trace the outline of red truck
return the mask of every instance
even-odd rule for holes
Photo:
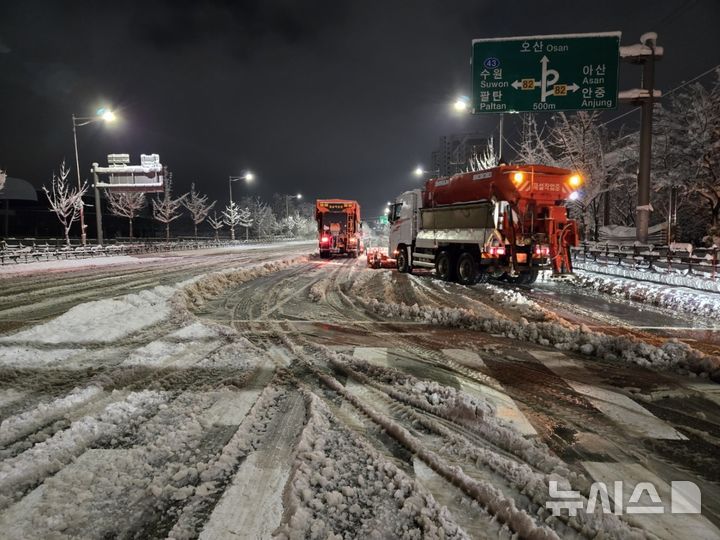
[[[318,233],[319,249],[321,258],[329,258],[333,255],[342,254],[355,258],[363,251],[363,246],[361,234],[360,207],[357,201],[338,199],[324,199],[316,201],[316,219],[318,226]]]

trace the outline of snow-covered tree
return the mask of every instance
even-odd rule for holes
[[[69,232],[73,222],[79,219],[81,206],[83,205],[82,197],[87,192],[87,182],[83,183],[80,190],[72,186],[68,179],[70,169],[66,168],[64,160],[60,166],[59,174],[53,173],[50,191],[44,185],[42,188],[48,199],[51,208],[57,217],[63,227],[66,245],[70,246]]]
[[[604,195],[603,212],[609,214],[610,223],[634,228],[635,223],[637,200],[637,184],[639,139],[638,132],[628,132],[622,127],[608,136],[608,149],[605,156],[605,161],[609,175],[612,179],[609,188]]]
[[[207,217],[210,211],[217,202],[208,203],[208,195],[202,195],[195,191],[195,184],[192,182],[190,194],[183,203],[190,213],[194,226],[194,236],[197,237],[198,233],[197,228]]]
[[[276,233],[284,236],[293,237],[295,236],[296,220],[294,215],[291,215],[284,217],[276,222],[275,231]]]
[[[129,222],[129,237],[133,239],[133,223],[134,219],[145,206],[146,200],[144,192],[120,192],[108,191],[107,198],[110,212],[114,215],[127,218]]]
[[[660,127],[665,129],[668,139],[670,158],[675,174],[669,174],[669,180],[681,186],[689,195],[693,195],[703,202],[712,228],[720,228],[720,70],[717,70],[715,80],[706,87],[700,83],[695,83],[672,96],[669,106],[671,111],[659,120]]]
[[[580,111],[572,115],[568,115],[562,112],[553,117],[553,123],[548,136],[548,144],[551,155],[547,157],[551,164],[554,155],[556,164],[578,172],[583,176],[584,183],[579,191],[579,197],[569,206],[575,209],[583,226],[586,238],[591,234],[597,239],[602,207],[603,195],[612,188],[615,180],[609,173],[608,165],[605,160],[609,145],[606,132],[599,126],[600,111]]]
[[[181,209],[185,200],[187,193],[175,198],[172,197],[172,183],[168,180],[166,183],[166,188],[163,194],[152,200],[153,210],[153,218],[165,225],[166,235],[166,241],[170,240],[170,223],[181,216]]]
[[[495,153],[493,138],[490,138],[486,147],[482,153],[474,155],[470,158],[470,164],[469,171],[479,171],[489,169],[498,165],[498,158]]]
[[[251,225],[252,227],[253,221],[252,214],[249,208],[246,207],[239,210],[239,219],[238,224],[244,227],[246,232],[246,242],[249,238],[249,232]]]
[[[258,197],[245,197],[241,202],[242,207],[247,207],[250,211],[253,222],[251,228],[254,236],[258,238],[267,237],[272,235],[276,229],[276,218],[271,208]]]
[[[223,222],[230,227],[231,233],[231,240],[234,241],[235,239],[235,228],[240,222],[241,215],[240,210],[237,204],[234,201],[229,203],[225,210],[222,211]]]
[[[522,116],[522,125],[519,144],[516,150],[516,162],[520,164],[530,165],[535,164],[544,164],[549,165],[554,163],[555,159],[551,152],[549,147],[547,126],[539,127],[534,113],[527,113]]]
[[[214,231],[215,236],[215,240],[218,241],[219,239],[219,230],[224,226],[224,222],[222,216],[218,217],[216,212],[214,212],[212,217],[208,217],[208,222]]]
[[[6,182],[7,175],[5,170],[0,170],[0,190],[2,190]]]

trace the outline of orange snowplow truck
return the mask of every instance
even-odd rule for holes
[[[316,219],[318,227],[318,233],[319,249],[321,258],[329,258],[333,255],[345,254],[353,258],[357,258],[363,249],[361,234],[360,206],[356,201],[339,199],[323,199],[316,201]]]
[[[572,273],[570,248],[578,244],[577,223],[568,217],[566,203],[578,197],[583,178],[578,173],[565,169],[540,165],[503,165],[489,169],[430,179],[423,190],[418,189],[402,193],[391,207],[388,256],[396,259],[399,272],[411,272],[413,267],[434,268],[441,279],[468,284],[503,277],[517,283],[533,283],[541,270],[550,269],[555,275]]]

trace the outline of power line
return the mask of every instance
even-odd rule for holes
[[[687,81],[686,81],[665,93],[664,93],[662,97],[668,96],[672,94],[678,90],[688,85],[705,76],[720,67],[719,63],[700,74]],[[635,108],[605,122],[598,126],[601,127],[609,124],[615,121],[628,115],[636,112],[641,109],[639,107],[635,107]]]

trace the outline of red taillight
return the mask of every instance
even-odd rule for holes
[[[487,248],[487,253],[492,256],[501,256],[505,255],[505,247],[503,246],[491,246]]]
[[[549,246],[546,246],[536,245],[534,250],[536,256],[545,257],[549,256],[550,251]]]
[[[329,243],[330,239],[330,237],[326,236],[322,236],[320,241],[321,241],[322,244],[326,244]]]

